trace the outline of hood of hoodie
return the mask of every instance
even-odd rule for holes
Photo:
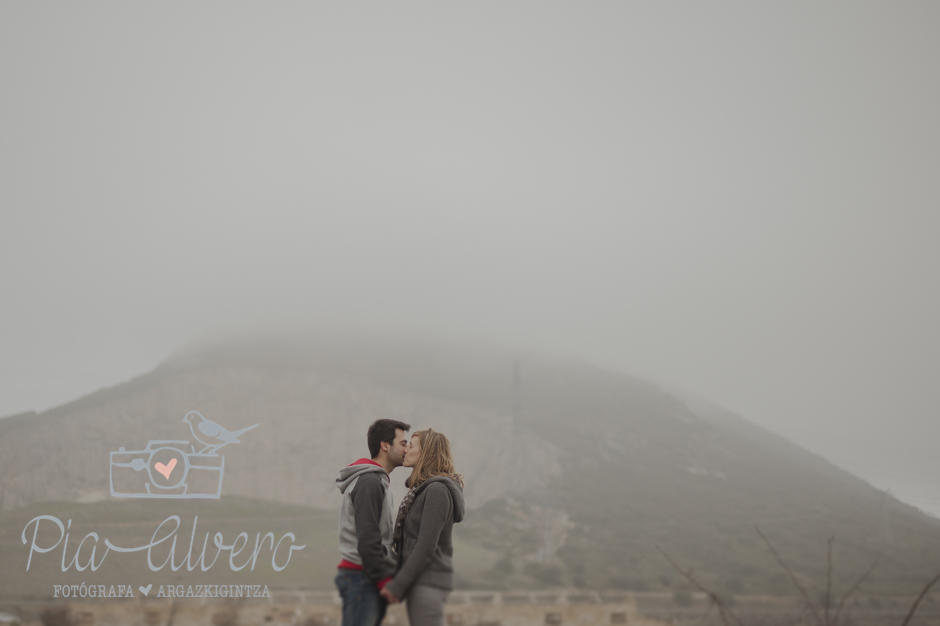
[[[381,472],[384,476],[386,480],[386,484],[391,483],[388,475],[382,467],[367,459],[360,459],[352,464],[344,467],[339,470],[339,474],[335,480],[337,486],[341,493],[345,493],[346,489],[352,481],[362,474],[372,472]]]
[[[462,487],[454,479],[444,476],[436,476],[427,480],[418,487],[415,492],[415,497],[430,484],[436,482],[440,482],[446,485],[450,491],[454,505],[454,522],[458,523],[463,520],[465,511],[465,505]]]

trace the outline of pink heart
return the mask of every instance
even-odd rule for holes
[[[177,463],[177,458],[172,458],[169,463],[165,465],[160,462],[155,463],[154,468],[160,473],[168,480],[171,474]]]

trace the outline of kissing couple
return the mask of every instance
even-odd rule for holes
[[[429,428],[417,431],[409,438],[410,425],[396,420],[379,419],[368,428],[367,437],[370,458],[361,458],[340,470],[335,482],[343,496],[340,512],[339,543],[341,557],[335,582],[343,601],[342,626],[380,626],[389,603],[405,601],[410,626],[444,626],[444,602],[453,588],[452,527],[464,518],[463,478],[455,472],[450,443],[446,436]],[[409,489],[396,512],[390,487],[390,472],[402,465],[412,470],[405,483]]]

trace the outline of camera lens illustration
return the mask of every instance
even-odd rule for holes
[[[189,469],[188,456],[185,452],[173,447],[164,447],[153,451],[150,455],[148,466],[149,477],[153,485],[162,488],[175,488],[184,482]]]
[[[166,498],[220,498],[224,471],[224,458],[218,451],[230,443],[241,443],[236,437],[254,428],[257,424],[234,432],[229,431],[220,425],[205,418],[196,411],[191,411],[182,419],[188,426],[198,446],[187,440],[151,440],[140,450],[127,450],[124,446],[110,453],[110,473],[111,495],[117,497]]]

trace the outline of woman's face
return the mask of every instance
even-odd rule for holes
[[[403,467],[414,467],[419,459],[421,451],[420,444],[420,438],[415,434],[411,439],[409,444],[405,452],[403,463]]]

